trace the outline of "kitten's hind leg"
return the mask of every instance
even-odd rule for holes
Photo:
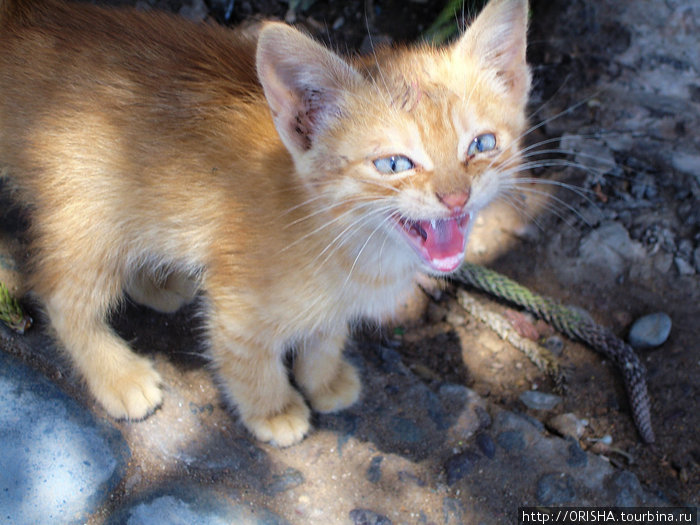
[[[127,294],[136,302],[163,313],[173,313],[194,299],[198,290],[198,281],[191,275],[181,271],[173,270],[166,272],[152,272],[147,269],[142,269],[134,274],[128,282],[126,290]]]
[[[104,258],[89,259],[84,253],[81,258],[73,257],[52,258],[52,264],[37,265],[36,284],[35,289],[43,299],[55,333],[83,378],[92,394],[111,416],[116,418],[143,419],[162,402],[161,379],[149,360],[136,354],[111,330],[106,321],[106,314],[121,291],[118,267],[110,265]],[[60,261],[72,261],[68,264],[62,265]]]
[[[299,347],[294,363],[294,371],[295,377],[301,389],[305,393],[314,409],[319,412],[332,412],[344,409],[353,404],[359,399],[361,384],[356,368],[342,357],[342,352],[346,339],[346,331],[341,333],[330,335],[319,335],[306,339]]]

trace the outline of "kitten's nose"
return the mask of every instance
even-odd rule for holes
[[[453,212],[460,212],[464,207],[468,201],[470,196],[470,189],[465,191],[447,194],[439,194],[437,195],[440,201],[444,204]]]

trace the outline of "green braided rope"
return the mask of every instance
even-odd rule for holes
[[[598,325],[585,316],[551,299],[533,293],[509,278],[481,266],[465,262],[454,276],[455,280],[511,302],[524,308],[546,321],[568,337],[582,341],[612,361],[617,367],[622,375],[633,413],[633,418],[640,435],[645,442],[652,443],[655,439],[650,416],[650,402],[647,390],[645,368],[632,348],[605,328]]]
[[[32,320],[23,310],[15,298],[14,299],[5,285],[0,281],[0,320],[17,333],[23,334],[32,324]]]

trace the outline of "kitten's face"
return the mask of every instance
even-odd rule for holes
[[[363,219],[357,224],[379,237],[390,236],[393,242],[410,247],[422,265],[431,272],[443,273],[455,270],[463,260],[467,237],[476,214],[497,196],[502,181],[517,164],[519,139],[524,127],[524,110],[479,69],[455,62],[451,56],[425,52],[413,52],[402,59],[390,58],[372,72],[375,83],[350,99],[347,114],[363,116],[339,120],[319,146],[327,160],[332,158],[342,176],[331,176],[327,179],[337,202],[362,203],[358,208]]]
[[[518,142],[525,126],[524,109],[530,76],[524,61],[525,3],[520,0],[497,0],[489,5],[455,46],[439,51],[425,47],[409,50],[386,50],[344,70],[339,63],[324,64],[332,73],[326,87],[300,93],[301,107],[295,107],[288,122],[279,120],[279,113],[271,102],[279,132],[293,156],[298,171],[312,192],[329,197],[329,208],[340,226],[359,238],[375,238],[387,254],[394,253],[415,262],[431,273],[443,274],[457,269],[463,260],[468,233],[477,213],[497,196],[501,183],[518,164]],[[313,78],[314,85],[324,85]]]

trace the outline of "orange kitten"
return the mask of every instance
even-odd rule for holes
[[[356,369],[341,356],[350,324],[362,318],[379,319],[393,314],[400,298],[411,290],[417,271],[446,276],[462,263],[468,232],[476,213],[490,202],[517,164],[530,76],[525,60],[527,0],[492,0],[457,43],[441,50],[426,46],[380,50],[366,58],[344,59],[283,23],[267,23],[248,33],[192,23],[170,15],[46,1],[0,0],[0,163],[32,214],[32,287],[43,302],[57,336],[95,397],[116,418],[143,419],[163,401],[159,376],[149,360],[133,353],[106,323],[107,315],[124,294],[159,311],[173,311],[202,292],[209,353],[223,392],[255,437],[284,446],[297,442],[309,431],[309,407],[322,412],[341,410],[358,400],[361,384]],[[291,348],[296,349],[293,371],[301,394],[289,383],[282,356]]]

